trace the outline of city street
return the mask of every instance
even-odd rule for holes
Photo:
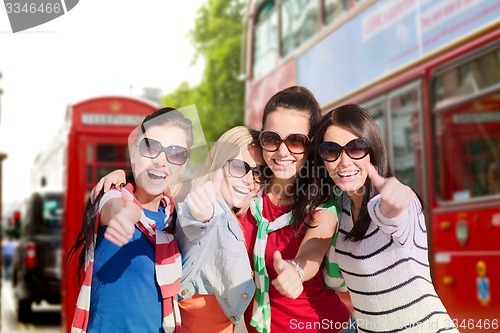
[[[60,322],[61,317],[60,314],[60,306],[51,305],[44,302],[40,304],[34,304],[32,308],[34,312],[30,323],[18,323],[15,308],[15,303],[13,297],[12,286],[10,281],[2,280],[1,301],[1,333],[39,332],[50,333],[61,333]]]

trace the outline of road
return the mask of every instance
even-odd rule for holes
[[[2,280],[1,301],[1,333],[17,333],[32,332],[55,333],[61,333],[60,323],[61,317],[61,307],[48,304],[43,302],[39,305],[34,304],[32,308],[33,310],[33,315],[30,323],[18,323],[15,309],[12,288],[10,281]]]

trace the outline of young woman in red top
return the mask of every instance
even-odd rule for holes
[[[330,245],[333,234],[336,229],[337,217],[327,210],[318,211],[311,222],[293,221],[295,199],[299,190],[308,191],[308,172],[312,167],[307,161],[311,130],[320,118],[319,104],[307,88],[294,86],[283,90],[274,95],[267,103],[264,112],[260,142],[271,179],[268,185],[258,196],[250,210],[239,219],[244,231],[251,262],[254,268],[257,290],[254,303],[250,305],[245,314],[245,321],[249,332],[288,332],[296,330],[303,332],[346,332],[355,331],[354,325],[350,325],[350,312],[333,290],[326,288],[321,269],[324,257]]]

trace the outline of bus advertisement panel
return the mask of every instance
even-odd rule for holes
[[[497,22],[500,15],[500,4],[497,0],[461,1],[448,0],[439,1],[394,0],[392,1],[378,1],[309,49],[298,57],[296,66],[297,70],[296,83],[308,87],[316,96],[320,105],[325,105],[375,81],[380,79],[412,63],[422,59],[468,35],[472,35],[491,24]]]

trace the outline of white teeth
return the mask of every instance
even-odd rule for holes
[[[282,166],[288,166],[292,164],[293,162],[294,161],[288,160],[285,161],[281,160],[274,160],[277,165]]]
[[[148,173],[153,176],[156,177],[161,178],[165,178],[166,176],[167,175],[163,172],[156,170],[148,170]]]
[[[246,195],[250,193],[250,192],[251,191],[246,188],[238,187],[234,187],[233,185],[233,188],[236,192],[241,194]]]
[[[338,172],[337,174],[341,177],[350,177],[355,175],[359,173],[359,171],[349,171],[345,172]]]

